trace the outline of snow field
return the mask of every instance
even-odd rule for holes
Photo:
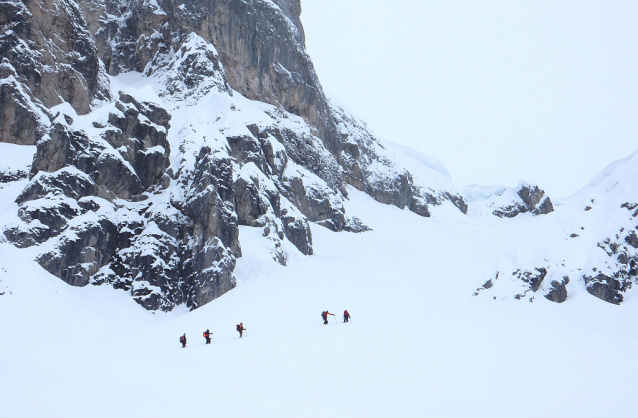
[[[532,302],[471,297],[479,277],[495,263],[494,255],[517,238],[508,228],[496,233],[470,221],[458,222],[453,208],[440,207],[429,220],[374,201],[354,190],[348,208],[375,230],[364,234],[335,233],[313,226],[315,255],[305,258],[290,245],[288,268],[273,263],[259,229],[241,227],[243,254],[237,265],[238,288],[196,311],[150,314],[137,305],[123,292],[105,288],[72,288],[30,262],[30,252],[2,244],[1,266],[13,266],[0,279],[12,287],[12,294],[0,296],[1,332],[0,400],[7,417],[95,416],[99,417],[216,415],[226,417],[460,417],[523,417],[556,416],[566,417],[633,416],[636,364],[632,357],[638,347],[633,321],[637,309],[634,303],[613,306],[586,295],[576,295],[561,306],[539,298]],[[338,316],[324,326],[319,314],[326,309]],[[247,329],[247,336],[240,340],[234,326],[242,321]],[[208,327],[213,333],[213,345],[206,346],[202,333]],[[341,324],[344,308],[353,315],[352,323]],[[188,347],[182,350],[177,338],[186,332]]]

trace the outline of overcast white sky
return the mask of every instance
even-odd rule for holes
[[[573,194],[612,161],[628,156],[638,148],[638,1],[492,0],[430,1],[422,0],[302,0],[302,21],[306,30],[307,47],[325,89],[366,120],[380,138],[403,144],[439,158],[450,172],[458,187],[474,183],[485,185],[499,184],[514,186],[521,180],[536,183],[553,197],[563,197]]]

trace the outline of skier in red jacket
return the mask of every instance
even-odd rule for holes
[[[324,324],[328,324],[328,315],[330,315],[335,316],[335,315],[326,310],[322,312],[322,317],[324,321]]]
[[[343,323],[349,322],[349,320],[351,317],[351,316],[347,310],[345,310],[343,314],[344,319]]]
[[[186,334],[183,334],[185,335],[181,336],[179,340],[182,345],[182,348],[185,348],[187,342],[186,338]]]
[[[243,323],[241,323],[237,325],[236,328],[240,335],[240,339],[243,335],[243,331],[247,329],[245,327],[244,329]]]

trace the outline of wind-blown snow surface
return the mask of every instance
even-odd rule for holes
[[[236,264],[237,289],[190,313],[181,308],[169,314],[150,314],[123,292],[104,287],[73,288],[32,263],[31,249],[19,250],[6,243],[0,246],[0,292],[8,291],[0,299],[0,401],[3,417],[219,416],[224,417],[572,417],[635,417],[638,335],[634,327],[638,306],[633,300],[617,307],[581,292],[570,296],[568,303],[556,304],[539,297],[535,303],[471,297],[478,279],[493,267],[496,257],[520,238],[506,228],[487,227],[460,215],[454,207],[437,207],[429,219],[379,203],[353,189],[348,205],[373,231],[360,234],[335,233],[313,225],[315,255],[306,257],[292,250],[287,268],[274,263],[258,228],[241,227],[240,236],[244,255]],[[319,313],[327,309],[338,316],[324,327]],[[247,329],[247,337],[239,339],[233,326],[242,321]],[[202,332],[208,328],[214,333],[212,346],[205,345]],[[352,323],[342,324],[340,315],[347,308],[353,316]],[[177,337],[186,332],[189,346],[182,350]]]

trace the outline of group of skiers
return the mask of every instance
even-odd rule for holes
[[[323,318],[324,322],[324,324],[328,324],[328,315],[330,315],[335,316],[335,315],[326,310],[322,312],[321,317]],[[343,314],[343,322],[345,323],[350,321],[348,320],[352,317],[346,309]]]
[[[211,344],[212,340],[212,337],[213,333],[208,329],[202,333],[206,341],[206,344]],[[243,325],[243,323],[241,323],[235,326],[240,335],[240,339],[243,335],[244,331],[246,331],[246,329]],[[182,348],[185,348],[187,343],[186,334],[182,334],[184,335],[180,336],[179,341],[182,345]]]
[[[206,344],[211,344],[212,338],[213,333],[208,329],[202,333],[206,341]],[[322,312],[321,316],[324,324],[328,324],[328,315],[336,316],[327,310]],[[239,333],[239,337],[242,338],[246,329],[242,323],[236,325],[236,329]],[[346,309],[343,313],[343,323],[349,322],[351,316]],[[185,348],[187,343],[186,334],[183,334],[179,339],[180,343],[182,344],[182,348]]]

